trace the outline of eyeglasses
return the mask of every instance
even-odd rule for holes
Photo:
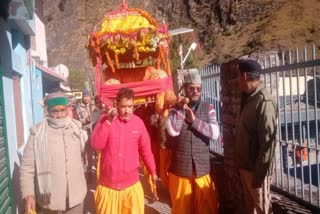
[[[202,87],[196,87],[190,86],[189,85],[188,90],[193,91],[201,92],[202,91]]]

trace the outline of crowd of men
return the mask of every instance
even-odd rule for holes
[[[144,213],[144,191],[139,179],[139,168],[142,161],[151,177],[151,182],[155,187],[159,178],[169,192],[171,203],[171,214],[219,213],[220,202],[217,187],[210,175],[210,162],[209,143],[211,139],[217,140],[220,135],[214,106],[201,100],[202,85],[199,73],[190,73],[184,78],[184,92],[178,99],[176,104],[172,106],[167,116],[158,121],[158,141],[154,141],[155,135],[144,119],[134,113],[134,92],[128,88],[123,88],[118,91],[115,106],[106,98],[95,97],[93,105],[89,91],[84,91],[82,100],[74,109],[66,95],[60,92],[49,94],[45,99],[45,105],[48,113],[44,119],[32,129],[21,160],[20,181],[25,213],[59,213],[76,214],[83,213],[84,199],[87,193],[87,175],[96,167],[98,171],[98,183],[93,197],[97,214],[130,213]],[[274,150],[276,142],[277,114],[275,101],[260,81],[261,67],[257,61],[251,59],[239,60],[238,71],[239,90],[242,92],[240,117],[238,121],[235,141],[236,155],[235,159],[239,166],[239,173],[243,189],[245,205],[243,213],[271,213],[270,192],[270,180]],[[154,142],[160,143],[160,160],[155,161],[155,152],[151,147]],[[171,152],[165,156],[161,156],[163,149]],[[156,194],[156,188],[152,192]]]

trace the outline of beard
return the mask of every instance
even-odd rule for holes
[[[190,96],[189,95],[190,103],[190,104],[194,104],[199,103],[200,99],[200,95],[195,94]]]

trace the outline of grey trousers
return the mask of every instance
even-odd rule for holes
[[[41,210],[37,213],[42,214],[40,213],[45,214],[83,214],[84,206],[84,204],[82,203],[74,207],[70,208],[65,211],[56,211],[52,210],[40,209]]]
[[[271,180],[270,176],[267,176],[263,182],[262,187],[260,188],[253,188],[253,185],[254,173],[243,169],[240,169],[240,178],[241,180],[245,203],[246,207],[246,212],[244,213],[251,214],[267,214],[272,213],[271,199],[270,190],[270,184]]]

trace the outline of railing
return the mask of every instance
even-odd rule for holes
[[[220,95],[220,66],[218,65],[212,65],[200,71],[200,73],[202,80],[202,99],[207,102],[213,104],[216,111],[217,119],[217,121],[219,125],[221,133],[223,128],[222,125],[222,119]],[[223,154],[223,147],[220,141],[216,141],[212,140],[210,143],[210,150],[221,155]]]
[[[320,208],[320,151],[319,140],[320,136],[319,131],[320,122],[319,118],[320,112],[320,82],[320,69],[320,60],[316,58],[316,47],[313,45],[311,49],[304,48],[302,56],[297,48],[295,52],[290,51],[257,58],[264,68],[261,80],[269,91],[274,97],[278,106],[278,136],[279,142],[277,145],[274,160],[274,172],[272,178],[272,182],[274,187],[309,205]],[[222,129],[221,118],[220,85],[219,79],[220,79],[219,65],[212,65],[200,72],[203,80],[203,84],[202,99],[213,104],[217,111],[218,121]],[[211,150],[216,153],[223,154],[223,146],[216,142],[211,142]],[[308,51],[312,53],[308,59]]]
[[[304,48],[302,56],[298,49],[294,52],[290,51],[269,57],[263,60],[264,70],[263,81],[268,89],[274,96],[278,104],[278,123],[279,143],[276,148],[275,159],[274,157],[275,168],[273,176],[273,185],[282,190],[315,206],[320,207],[320,196],[319,153],[320,149],[319,144],[319,116],[320,111],[319,106],[319,96],[317,93],[320,85],[316,82],[320,80],[317,74],[317,67],[320,66],[320,60],[316,60],[316,47],[313,46],[311,52],[311,58],[308,59],[308,49]]]

